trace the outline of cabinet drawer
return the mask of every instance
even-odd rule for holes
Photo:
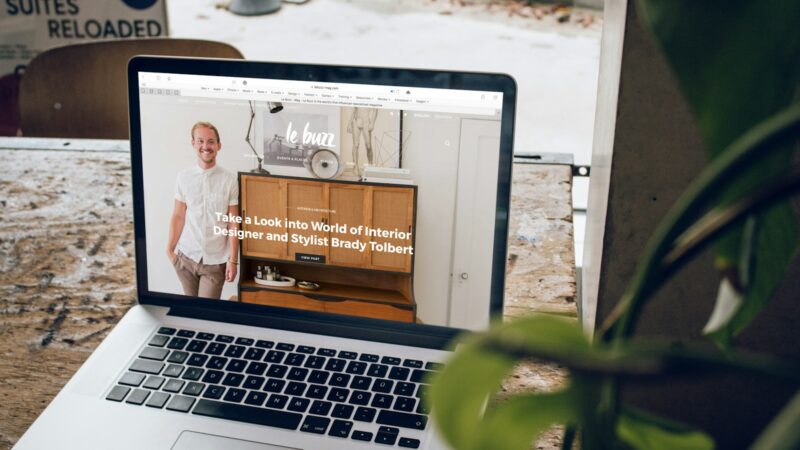
[[[241,302],[313,311],[334,313],[362,317],[408,322],[414,322],[414,309],[403,309],[383,304],[365,302],[356,300],[328,301],[310,298],[302,294],[298,294],[265,290],[253,291],[241,291]]]
[[[311,299],[302,295],[265,290],[258,291],[241,291],[242,302],[249,303],[254,303],[263,305],[284,307],[323,312],[324,310],[324,302]]]

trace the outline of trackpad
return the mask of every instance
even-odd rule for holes
[[[218,449],[235,450],[299,450],[301,449],[243,440],[233,438],[190,431],[183,431],[173,446],[171,450],[214,450]]]

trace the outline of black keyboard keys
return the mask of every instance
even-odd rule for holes
[[[352,432],[351,438],[354,440],[363,441],[368,442],[372,440],[373,436],[374,435],[370,432],[356,430]]]
[[[322,417],[318,417],[309,415],[305,419],[300,429],[301,431],[318,434],[324,434],[327,429],[330,422],[330,419]]]
[[[427,424],[427,417],[422,415],[412,414],[386,410],[381,410],[376,421],[378,424],[394,426],[422,430],[424,430]]]
[[[350,421],[340,420],[335,420],[331,426],[328,435],[336,437],[345,438],[349,437],[353,424],[354,423]]]
[[[377,410],[373,408],[367,407],[358,407],[355,412],[353,419],[357,421],[367,422],[371,422],[374,420]]]
[[[293,430],[298,428],[303,417],[302,414],[255,407],[237,404],[226,403],[210,400],[201,399],[193,411],[193,414],[232,420]]]
[[[245,398],[246,391],[242,389],[230,388],[225,395],[224,400],[228,402],[232,402],[237,403],[241,402]]]
[[[311,405],[309,412],[311,414],[319,415],[323,416],[327,416],[330,411],[332,407],[332,403],[327,401],[319,400],[314,400]]]
[[[388,445],[394,445],[398,437],[399,431],[397,428],[386,427],[382,426],[379,430],[375,438],[375,442],[378,443]]]
[[[354,410],[354,407],[350,405],[340,404],[336,404],[333,408],[331,415],[332,417],[344,419],[348,419],[351,417]]]
[[[408,448],[415,449],[419,448],[421,442],[417,439],[405,438],[401,438],[398,442],[398,446],[402,448]]]

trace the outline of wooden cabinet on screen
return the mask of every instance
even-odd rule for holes
[[[395,185],[301,178],[247,173],[239,173],[244,236],[241,247],[239,299],[244,302],[381,319],[416,322],[416,305],[413,293],[414,245],[417,187],[409,185]],[[253,281],[258,267],[275,266],[282,275],[319,284],[319,290],[309,291],[295,287],[261,286]]]

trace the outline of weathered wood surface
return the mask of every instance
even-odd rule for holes
[[[3,357],[0,366],[0,448],[10,448],[135,301],[130,172],[128,153],[95,151],[9,150],[7,141],[0,148],[0,209],[2,216],[0,223],[0,351]],[[535,310],[575,316],[575,284],[571,212],[571,178],[569,166],[515,164],[507,288],[507,318]],[[565,373],[559,368],[547,365],[521,365],[504,386],[507,394],[529,389],[550,391],[560,384]],[[558,434],[548,433],[540,439],[537,448],[557,448]],[[74,141],[64,148],[79,149],[82,141]],[[109,144],[108,148],[119,147],[118,142]],[[96,148],[96,142],[85,147]]]

